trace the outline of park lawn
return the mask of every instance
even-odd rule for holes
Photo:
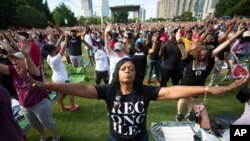
[[[75,112],[69,111],[61,113],[58,105],[54,102],[52,109],[53,113],[53,117],[56,122],[58,127],[59,133],[62,137],[62,141],[107,141],[109,136],[109,122],[106,110],[106,103],[102,100],[95,100],[76,97],[75,99],[75,103],[80,105],[79,110]],[[210,116],[225,113],[231,113],[239,117],[244,109],[243,105],[235,97],[237,91],[233,91],[225,95],[215,96],[208,95],[208,111]],[[152,101],[148,109],[147,121],[147,125],[149,136],[149,140],[153,141],[153,137],[150,131],[151,122],[171,121],[175,121],[176,108],[177,100],[170,100],[168,101]],[[27,139],[30,141],[37,141],[40,137],[37,131],[31,128],[27,135]],[[90,79],[89,84],[95,84],[94,77],[94,66],[89,66],[86,68],[88,76]],[[46,77],[47,81],[51,81],[51,71],[46,64]],[[201,102],[203,97],[201,95],[196,101],[197,103]],[[70,104],[67,96],[64,101],[66,105]],[[88,60],[86,53],[84,56],[84,61]],[[220,83],[218,84],[224,85],[230,82]],[[51,134],[47,131],[50,137],[51,139]],[[71,66],[67,65],[67,69]],[[171,85],[170,83],[167,85]]]

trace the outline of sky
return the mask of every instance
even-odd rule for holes
[[[157,0],[109,0],[109,6],[126,5],[140,5],[146,9],[146,19],[149,19],[151,16],[152,18],[156,17],[156,12]],[[47,0],[48,2],[49,7],[51,11],[62,2],[63,2],[68,6],[69,6],[71,10],[75,13],[75,16],[78,16],[78,8],[77,10],[76,5],[80,10],[81,6],[81,0]]]

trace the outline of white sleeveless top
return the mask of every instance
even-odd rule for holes
[[[62,57],[61,56],[59,52],[57,55],[53,57],[49,55],[48,54],[47,61],[53,72],[52,77],[52,81],[55,82],[64,82],[68,80],[68,74],[65,66],[62,61]]]

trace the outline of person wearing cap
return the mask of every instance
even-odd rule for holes
[[[28,40],[22,40],[20,47],[19,46],[20,51],[8,55],[9,60],[12,62],[13,66],[5,65],[0,63],[0,73],[12,76],[13,82],[18,95],[18,99],[23,113],[25,117],[29,122],[31,126],[39,132],[41,136],[40,141],[46,141],[48,137],[46,136],[45,128],[49,128],[52,133],[53,137],[53,141],[57,141],[60,140],[60,136],[58,136],[56,124],[52,117],[51,102],[48,95],[50,91],[35,88],[29,83],[23,79],[22,74],[28,74],[34,79],[38,81],[44,81],[43,75],[38,67],[34,63],[30,56],[31,47]]]
[[[227,93],[231,90],[238,88],[242,85],[246,83],[250,79],[245,77],[235,81],[228,85],[221,87],[192,86],[183,86],[161,87],[140,84],[137,80],[135,68],[135,64],[133,62],[130,58],[122,58],[116,65],[114,73],[113,72],[114,77],[111,84],[103,85],[94,85],[79,83],[74,83],[70,84],[66,83],[53,83],[36,81],[29,77],[25,74],[22,76],[28,81],[35,87],[42,89],[46,89],[48,88],[60,92],[64,92],[71,95],[78,96],[83,98],[103,100],[107,106],[106,108],[108,112],[109,126],[109,141],[149,141],[147,126],[147,116],[150,111],[148,111],[149,106],[151,101],[162,101],[173,100],[184,97],[190,97],[205,94],[219,95],[220,94]],[[92,131],[96,132],[95,130]]]
[[[130,53],[131,57],[135,64],[136,73],[138,73],[137,78],[138,76],[138,83],[144,84],[143,83],[143,82],[146,72],[147,61],[148,49],[145,45],[143,40],[140,36],[135,42],[135,48],[130,49]]]
[[[18,124],[15,120],[13,114],[11,104],[11,98],[9,93],[5,88],[0,85],[0,112],[1,110],[0,119],[0,140],[3,141],[25,141],[26,139],[26,138],[22,130]]]
[[[94,40],[93,46],[89,44],[88,43],[85,39],[83,39],[83,43],[85,44],[88,49],[94,53],[95,63],[96,61],[95,70],[96,85],[98,85],[102,82],[100,81],[103,80],[105,84],[108,84],[109,80],[109,62],[107,54],[103,46],[102,45],[102,41],[99,39],[95,41]]]
[[[115,69],[116,63],[120,60],[124,58],[129,58],[129,57],[126,53],[123,47],[123,44],[120,42],[116,42],[114,45],[114,50],[112,50],[109,43],[108,36],[109,33],[112,29],[112,25],[110,24],[108,24],[105,30],[105,38],[104,36],[105,44],[105,48],[107,52],[107,56],[108,56],[110,62],[109,77],[109,84],[110,84],[113,78],[113,73]]]
[[[183,44],[176,42],[181,39],[180,29],[176,29],[171,32],[171,39],[168,41],[163,42],[163,44],[160,49],[159,54],[162,60],[161,61],[161,80],[160,85],[161,87],[165,87],[168,85],[166,85],[169,79],[171,78],[172,82],[172,85],[178,85],[180,80],[180,64],[182,57],[184,60],[187,56],[187,52],[186,52],[184,47]]]
[[[47,60],[47,62],[51,69],[53,73],[52,74],[52,81],[54,82],[69,83],[68,73],[66,68],[63,62],[62,61],[62,57],[64,54],[67,44],[68,40],[67,35],[61,35],[61,36],[56,44],[56,45],[47,44],[43,46],[44,50],[48,53]],[[62,93],[58,93],[58,97],[57,101],[60,106],[62,112],[69,110],[75,111],[78,110],[79,106],[74,104],[74,97],[72,96],[69,97],[70,101],[70,106],[65,106],[63,100],[63,95]],[[58,49],[62,40],[65,36],[65,42],[63,46],[62,45],[59,51],[58,50]]]

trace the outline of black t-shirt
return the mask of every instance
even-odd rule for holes
[[[142,72],[146,71],[147,60],[148,50],[147,48],[143,48],[143,50],[141,51],[136,50],[138,49],[132,49],[130,52],[131,56],[132,55],[131,57],[135,65],[136,72]]]
[[[162,41],[157,41],[155,50],[152,54],[151,53],[149,58],[153,60],[159,60],[160,58],[158,54],[159,53]]]
[[[162,55],[161,67],[165,69],[172,70],[176,70],[180,68],[181,57],[182,57],[180,49],[179,49],[177,44],[176,41],[174,41],[170,40],[166,46],[166,47],[163,57]]]
[[[196,86],[205,85],[205,81],[207,77],[211,71],[214,65],[214,58],[211,58],[211,56],[212,52],[209,50],[208,54],[209,60],[208,58],[208,62],[207,66],[206,63],[202,61],[196,68],[194,65],[194,58],[190,55],[189,54],[186,60],[185,58],[186,66],[186,71],[184,76],[182,80],[181,81],[180,85],[194,85]]]
[[[109,111],[110,128],[110,132],[111,136],[120,141],[126,140],[127,141],[133,141],[140,140],[147,135],[146,120],[147,111],[150,100],[156,100],[157,97],[160,89],[159,87],[149,86],[143,86],[139,89],[136,91],[126,95],[122,95],[120,103],[121,103],[121,106],[117,109],[113,108],[113,104],[115,99],[116,94],[120,92],[116,91],[111,83],[108,85],[97,85],[95,86],[99,97],[100,99],[104,99],[107,105],[108,113]]]
[[[75,56],[81,56],[82,55],[81,42],[81,37],[80,36],[74,37],[69,36],[69,51],[70,55]]]

